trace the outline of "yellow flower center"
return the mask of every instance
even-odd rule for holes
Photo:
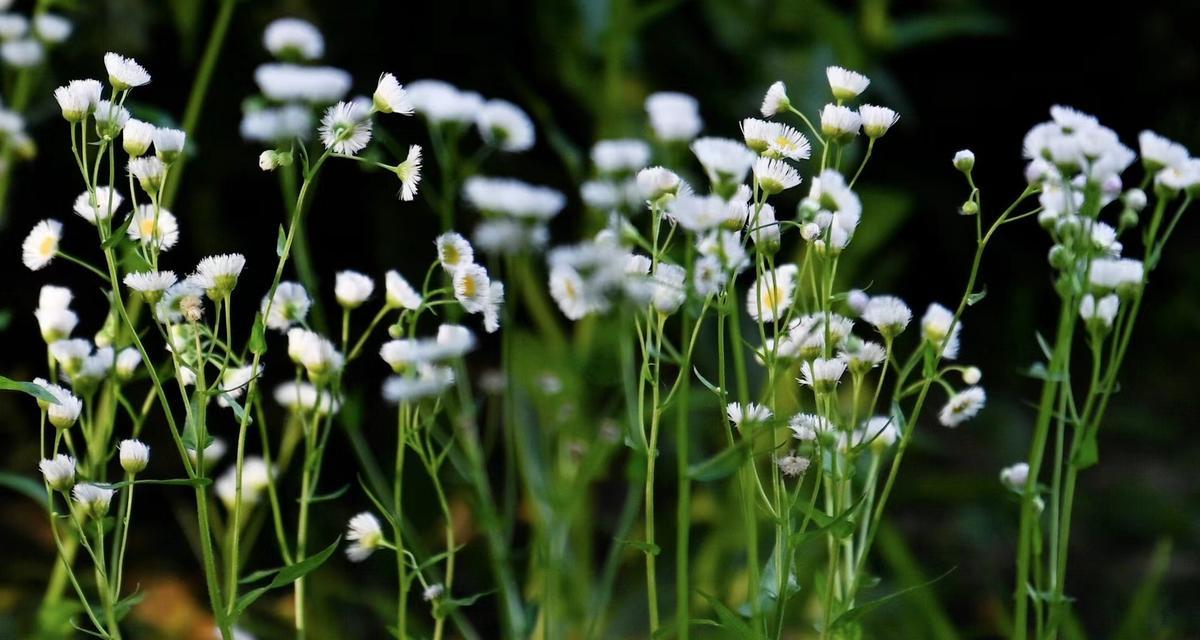
[[[57,239],[53,236],[47,235],[42,241],[39,247],[39,251],[42,255],[47,256],[53,255],[57,250]]]

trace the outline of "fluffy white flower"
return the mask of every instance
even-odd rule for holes
[[[864,104],[860,106],[858,112],[861,119],[862,129],[868,137],[873,139],[881,137],[899,120],[899,116],[894,110],[884,107]]]
[[[67,338],[78,324],[78,316],[68,308],[61,308],[40,306],[34,312],[39,325],[39,329],[44,341],[48,344]]]
[[[411,115],[414,108],[408,97],[408,93],[392,73],[384,73],[380,77],[372,99],[375,109],[382,113],[397,113],[403,115]]]
[[[467,312],[472,314],[482,312],[487,304],[489,288],[491,287],[491,281],[485,268],[475,264],[470,264],[453,269],[453,287],[455,297]]]
[[[955,427],[977,415],[984,406],[986,401],[986,394],[982,388],[977,386],[972,386],[951,396],[939,413],[939,420],[944,426]]]
[[[636,181],[642,196],[646,199],[652,201],[659,199],[664,195],[676,193],[680,187],[681,181],[680,177],[672,171],[660,166],[656,166],[643,169],[638,172]]]
[[[125,276],[124,281],[125,285],[142,295],[148,301],[152,303],[157,302],[158,298],[169,288],[177,282],[177,277],[173,271],[151,271],[130,273]]]
[[[154,130],[152,137],[157,157],[167,163],[173,162],[182,153],[186,140],[186,134],[183,130],[159,127]]]
[[[156,210],[154,204],[139,205],[133,214],[134,218],[127,228],[127,235],[144,246],[155,246],[161,251],[169,250],[177,243],[179,236],[178,224],[174,215],[169,211],[160,207]]]
[[[103,518],[108,512],[114,490],[105,488],[92,484],[76,484],[71,493],[79,505],[84,515],[97,520]]]
[[[442,349],[446,357],[455,358],[460,357],[475,348],[475,339],[470,330],[460,325],[444,324],[439,327],[436,338],[436,342]]]
[[[826,69],[826,76],[834,97],[840,101],[853,98],[862,93],[871,82],[867,77],[859,73],[837,66],[831,66]]]
[[[156,196],[163,182],[166,171],[166,166],[161,159],[156,157],[139,157],[130,159],[127,166],[128,172],[138,180],[139,184],[146,193]]]
[[[59,105],[64,119],[70,122],[80,122],[94,109],[101,98],[102,86],[97,80],[71,80],[67,85],[58,87],[54,92],[54,96]]]
[[[478,111],[475,122],[482,139],[504,151],[519,152],[527,150],[533,146],[536,138],[534,125],[527,114],[517,106],[505,100],[495,99],[486,102]]]
[[[347,309],[353,309],[362,305],[370,296],[374,289],[374,282],[372,278],[361,273],[347,270],[337,273],[335,283],[335,295],[340,305]]]
[[[393,270],[387,272],[385,276],[386,302],[389,307],[413,310],[418,309],[422,301],[420,294],[397,272]]]
[[[385,380],[382,391],[382,395],[387,402],[394,404],[408,403],[441,395],[455,383],[454,369],[448,367],[431,365],[423,363],[416,366],[414,375],[392,376]]]
[[[269,328],[285,332],[294,324],[302,322],[306,316],[311,305],[311,300],[307,292],[301,284],[293,282],[282,282],[275,290],[274,296],[269,299],[264,296],[261,306],[265,319],[264,323]]]
[[[280,145],[294,139],[306,140],[311,136],[313,128],[313,116],[311,110],[305,106],[294,104],[289,104],[278,107],[269,107],[250,110],[245,112],[239,127],[240,134],[248,140],[262,142],[274,145]]]
[[[554,217],[562,210],[566,203],[565,195],[557,191],[546,187],[532,185],[515,179],[475,176],[466,180],[463,187],[463,194],[466,201],[480,211],[491,214],[504,215],[518,218],[544,221]]]
[[[956,359],[958,355],[962,324],[961,320],[955,321],[954,312],[937,303],[931,303],[922,319],[921,324],[923,338],[933,346],[943,345],[941,356],[947,359]]]
[[[434,583],[425,588],[422,593],[422,599],[427,602],[431,602],[442,596],[444,592],[444,586],[439,583]]]
[[[314,411],[320,415],[326,415],[337,412],[340,407],[340,401],[333,396],[329,391],[320,390],[312,384],[305,382],[298,383],[290,382],[277,386],[273,395],[276,402],[283,407],[296,412],[309,412]]]
[[[235,253],[204,257],[198,264],[195,272],[190,278],[196,286],[203,288],[212,300],[220,300],[228,296],[234,288],[243,269],[246,261],[243,255]]]
[[[680,266],[660,261],[655,267],[651,277],[653,284],[651,303],[660,314],[671,314],[678,310],[685,300],[687,291],[686,280],[686,270]]]
[[[0,4],[0,39],[9,40],[21,38],[25,36],[29,29],[29,21],[25,16],[18,13],[7,13],[13,0],[3,0]]]
[[[134,439],[125,439],[119,445],[119,458],[122,468],[127,472],[133,474],[142,472],[147,467],[150,452],[149,447],[141,441]]]
[[[447,123],[466,123],[473,122],[477,113],[483,104],[483,99],[477,93],[461,91],[448,83],[437,80],[417,80],[407,86],[408,98],[414,110],[432,123],[439,125]]]
[[[218,395],[217,402],[221,407],[227,408],[231,406],[230,400],[239,399],[252,379],[262,371],[261,364],[257,370],[251,365],[244,366],[230,366],[226,368],[222,376],[219,389],[222,395]]]
[[[452,271],[474,264],[474,250],[470,243],[461,235],[455,232],[447,232],[438,236],[435,241],[439,261],[442,267],[448,271]]]
[[[826,104],[821,112],[821,128],[824,135],[835,140],[848,138],[858,134],[862,121],[858,113],[848,107],[831,104]]]
[[[347,557],[354,562],[360,562],[366,560],[385,541],[379,520],[372,514],[367,511],[356,515],[349,521],[346,538],[350,543],[346,550]]]
[[[132,157],[139,157],[147,152],[154,139],[157,127],[149,123],[136,119],[130,119],[125,125],[122,132],[123,149]]]
[[[785,264],[773,270],[765,272],[756,281],[748,293],[746,306],[747,312],[752,319],[770,323],[783,318],[793,301],[795,290],[795,281],[798,274],[798,267],[793,264]]]
[[[149,83],[151,78],[147,71],[141,65],[131,58],[127,58],[115,53],[109,52],[104,55],[104,63],[109,77],[109,81],[115,90],[122,91]]]
[[[806,472],[810,465],[810,459],[794,454],[789,454],[778,459],[776,463],[781,473],[787,477],[796,477],[800,476]]]
[[[891,417],[881,416],[875,416],[863,423],[860,431],[856,431],[854,440],[856,446],[865,443],[873,449],[878,452],[891,447],[900,437],[900,433],[895,421]]]
[[[175,284],[165,291],[155,306],[155,315],[163,323],[177,323],[184,320],[190,323],[198,322],[203,314],[203,298],[205,294],[205,290],[197,286],[188,278],[183,281]]]
[[[827,392],[832,390],[839,382],[847,367],[847,363],[839,358],[826,359],[822,358],[817,358],[812,361],[802,363],[800,383],[810,387],[819,392]]]
[[[316,60],[324,55],[325,44],[321,32],[309,22],[295,18],[279,18],[270,23],[264,31],[263,38],[264,47],[277,58],[299,60]]]
[[[337,154],[354,155],[366,147],[371,138],[372,125],[367,107],[357,102],[341,102],[328,108],[322,118],[319,131],[322,142],[327,149],[331,149]]]
[[[1081,318],[1088,323],[1098,322],[1097,326],[1105,328],[1111,327],[1119,310],[1119,297],[1114,294],[1107,295],[1098,300],[1091,294],[1086,294],[1081,301],[1079,313]]]
[[[284,63],[273,63],[259,66],[255,71],[255,81],[263,95],[272,100],[283,103],[292,102],[302,102],[321,105],[333,103],[343,99],[351,87],[352,81],[350,74],[343,70],[331,67],[304,66]]]
[[[834,428],[826,417],[807,413],[802,413],[794,416],[789,420],[789,428],[793,433],[793,437],[803,442],[811,442],[816,440],[819,435],[832,432]]]
[[[1189,153],[1184,146],[1148,130],[1141,132],[1138,138],[1141,158],[1148,171],[1157,171],[1163,168],[1175,166],[1184,163],[1189,157]]]
[[[294,363],[304,366],[309,376],[314,382],[322,380],[340,370],[345,362],[342,355],[330,341],[317,333],[306,329],[296,327],[287,331],[288,343],[288,354]]]
[[[119,352],[116,356],[115,363],[115,370],[118,376],[121,380],[126,381],[130,379],[142,362],[142,358],[140,352],[134,347],[127,347]]]
[[[63,454],[59,454],[51,459],[44,459],[39,462],[39,468],[47,485],[57,491],[66,491],[74,485],[76,465],[74,458]]]
[[[549,287],[551,295],[562,313],[570,320],[579,320],[595,310],[586,290],[586,285],[582,277],[577,270],[567,265],[558,265],[550,269],[549,278]]]
[[[39,222],[34,226],[22,244],[22,259],[25,266],[34,271],[40,270],[49,264],[57,254],[62,236],[62,224],[55,219],[47,219]]]
[[[699,102],[691,96],[675,92],[658,92],[646,97],[645,106],[652,129],[661,141],[689,141],[696,137],[703,126],[699,113]]]
[[[41,43],[33,37],[19,40],[7,41],[0,44],[0,59],[17,69],[25,69],[41,64],[45,57],[45,52]]]
[[[742,404],[734,402],[726,405],[726,415],[731,424],[738,429],[764,424],[772,419],[773,413],[766,407],[757,403]]]
[[[999,475],[1001,482],[1010,489],[1019,492],[1024,492],[1027,483],[1029,471],[1029,465],[1024,462],[1019,462],[1002,469]]]
[[[706,171],[711,181],[715,183],[741,183],[754,163],[757,155],[742,143],[735,140],[723,138],[706,137],[695,140],[690,147]]]
[[[872,296],[862,311],[860,317],[865,321],[875,327],[878,332],[886,338],[893,338],[904,330],[912,319],[912,312],[902,299],[892,296]]]
[[[218,437],[214,437],[210,443],[203,449],[204,464],[205,468],[210,468],[216,464],[223,456],[228,448],[225,441]],[[196,450],[189,447],[187,450],[193,464],[198,462]]]
[[[1125,258],[1118,259],[1100,258],[1092,261],[1089,270],[1089,281],[1092,286],[1101,290],[1114,290],[1123,291],[1127,289],[1139,287],[1142,283],[1144,276],[1144,266],[1141,261]]]
[[[760,112],[765,117],[769,117],[781,111],[787,110],[790,106],[790,101],[787,94],[786,85],[781,81],[776,81],[768,88],[761,105]]]
[[[593,164],[598,171],[603,174],[619,174],[635,172],[645,167],[650,159],[651,152],[648,143],[638,139],[611,139],[597,141],[589,153]]]
[[[422,148],[418,145],[410,145],[405,160],[392,169],[401,182],[401,189],[398,197],[403,201],[412,201],[417,193],[421,179],[422,161]]]
[[[760,190],[769,195],[776,194],[800,184],[801,179],[797,171],[785,161],[763,157],[756,161],[753,168],[755,181]]]
[[[37,14],[33,18],[33,29],[37,36],[44,41],[53,44],[60,44],[70,37],[73,27],[72,23],[67,19],[59,15],[47,12]]]

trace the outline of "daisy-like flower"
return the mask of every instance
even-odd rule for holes
[[[203,315],[203,299],[206,291],[187,278],[184,281],[174,284],[165,291],[155,307],[155,316],[163,323],[177,323],[185,320],[190,323],[199,322]]]
[[[651,153],[648,143],[638,139],[611,139],[597,141],[591,149],[590,156],[593,164],[598,172],[607,176],[625,175],[643,169],[650,160]]]
[[[854,437],[855,446],[866,444],[878,455],[895,444],[901,435],[895,422],[892,418],[884,416],[874,416],[863,423],[860,429],[855,432]]]
[[[801,180],[798,172],[785,161],[764,157],[758,159],[754,165],[754,172],[755,182],[762,191],[769,195],[773,195],[781,192],[786,189],[797,186]]]
[[[13,67],[19,69],[26,69],[40,64],[45,59],[45,51],[42,45],[38,40],[31,38],[26,38],[19,40],[8,41],[0,44],[0,58]]]
[[[1190,158],[1185,161],[1162,169],[1155,176],[1155,184],[1174,192],[1186,190],[1191,191],[1200,181],[1200,159]]]
[[[32,382],[49,392],[55,399],[54,403],[45,402],[39,399],[39,406],[47,412],[47,416],[52,424],[58,429],[67,429],[74,425],[82,411],[82,401],[67,389],[39,378]],[[72,370],[78,371],[90,348],[86,341],[78,340],[65,340],[53,344],[74,347],[82,346],[85,350],[81,356],[75,349],[69,357],[74,361]],[[58,353],[55,349],[51,349],[51,354],[61,365],[69,354]]]
[[[134,218],[127,228],[127,233],[131,239],[135,240],[145,247],[156,247],[161,251],[169,250],[178,242],[179,234],[178,224],[174,215],[169,211],[160,207],[156,210],[153,204],[139,205],[133,213]]]
[[[82,513],[87,517],[98,520],[102,518],[107,514],[114,491],[94,484],[79,484],[74,486],[72,493],[75,500],[80,506]]]
[[[951,396],[939,413],[939,422],[946,427],[955,427],[977,415],[984,406],[986,401],[986,393],[981,387],[972,386]]]
[[[217,301],[228,297],[235,287],[246,262],[245,257],[240,254],[222,254],[203,258],[198,264],[195,272],[191,278],[194,284],[204,289],[210,299]]]
[[[1115,290],[1123,295],[1141,286],[1145,272],[1143,263],[1137,260],[1125,258],[1117,259],[1101,258],[1092,260],[1089,270],[1089,282],[1091,286],[1101,291]]]
[[[313,114],[307,106],[296,104],[288,104],[283,106],[258,108],[245,112],[239,127],[240,134],[247,140],[282,146],[294,139],[308,140],[313,132]]]
[[[272,470],[262,458],[255,456],[249,456],[244,459],[241,470],[241,506],[254,505],[259,501],[262,491],[271,484]],[[238,467],[230,467],[214,484],[214,490],[226,508],[231,511],[237,506],[237,491]]]
[[[422,595],[423,600],[427,602],[431,602],[441,597],[444,593],[444,586],[438,582],[431,584],[423,590]]]
[[[239,399],[252,379],[262,371],[261,364],[257,370],[251,365],[246,365],[226,368],[221,380],[220,387],[221,394],[217,398],[217,403],[222,407],[228,408],[233,404],[229,401]]]
[[[332,149],[336,154],[355,155],[367,146],[371,139],[372,125],[369,112],[365,106],[357,102],[340,102],[327,109],[321,121],[319,132],[322,142],[327,149]]]
[[[156,156],[168,165],[178,159],[184,148],[186,141],[186,131],[160,127],[155,129],[152,135]]]
[[[263,38],[264,47],[277,58],[285,60],[309,61],[318,59],[324,55],[325,44],[321,32],[312,24],[303,20],[289,17],[277,19],[270,23],[264,31]]]
[[[849,369],[856,374],[861,375],[880,365],[886,359],[886,351],[884,347],[874,342],[864,342],[855,348],[843,350],[838,356],[846,361]]]
[[[438,80],[417,80],[407,86],[408,97],[415,111],[436,125],[448,123],[469,123],[474,121],[476,112],[482,107],[483,99],[477,93],[460,90],[448,83]]]
[[[67,338],[74,329],[78,322],[78,316],[68,308],[73,296],[68,288],[46,285],[41,288],[39,295],[39,305],[35,312],[41,334],[44,340],[48,344]]]
[[[636,183],[641,194],[646,200],[653,201],[657,200],[665,195],[672,195],[678,192],[682,181],[679,176],[670,170],[660,166],[656,166],[643,169],[637,173]]]
[[[41,269],[48,265],[58,253],[60,243],[62,236],[62,224],[55,219],[47,219],[39,222],[34,226],[22,244],[22,257],[24,265],[31,270],[36,271]]]
[[[261,64],[255,71],[255,81],[263,95],[272,100],[283,103],[298,102],[320,105],[326,105],[343,99],[351,87],[352,81],[350,74],[343,70],[331,67],[305,66],[286,63]]]
[[[380,349],[379,355],[392,369],[395,373],[400,374],[413,370],[417,365],[433,363],[446,358],[450,352],[436,340],[425,339],[404,338],[391,340],[383,344]]]
[[[408,97],[408,93],[392,73],[385,73],[380,76],[372,101],[375,109],[382,113],[397,113],[403,115],[412,115],[414,108]]]
[[[871,82],[867,77],[859,73],[837,66],[831,66],[826,69],[826,76],[834,97],[839,101],[851,99],[862,93]]]
[[[318,383],[341,370],[344,363],[344,357],[329,340],[312,331],[300,328],[292,328],[287,331],[288,343],[288,355],[295,363],[305,367],[311,381]]]
[[[476,125],[482,138],[487,142],[503,151],[518,152],[527,150],[533,146],[536,137],[533,123],[525,112],[515,105],[505,100],[495,99],[487,101],[476,115]]]
[[[822,434],[833,433],[834,427],[825,417],[814,414],[803,413],[793,416],[789,421],[789,428],[792,432],[794,438],[803,442],[813,442]]]
[[[1019,493],[1023,493],[1027,483],[1029,471],[1029,465],[1024,462],[1019,462],[1002,469],[999,475],[1001,483],[1011,490]]]
[[[734,402],[726,405],[726,415],[730,423],[736,428],[740,430],[744,427],[751,427],[761,425],[770,421],[774,414],[766,407],[757,403],[742,404]]]
[[[173,271],[151,271],[149,272],[139,272],[127,274],[124,279],[125,285],[137,292],[149,303],[154,304],[160,299],[165,291],[177,282],[177,277]]]
[[[951,360],[956,359],[958,355],[962,325],[961,320],[955,321],[953,312],[940,304],[931,303],[921,321],[922,335],[927,342],[936,348],[943,344],[941,356]]]
[[[821,111],[821,128],[824,135],[832,140],[844,141],[858,134],[862,121],[860,115],[848,107],[828,103]]]
[[[723,138],[706,137],[695,140],[690,147],[706,171],[711,181],[716,184],[741,183],[757,158],[753,151],[739,141]]]
[[[847,363],[839,358],[826,359],[822,358],[817,358],[810,362],[802,362],[800,383],[813,389],[818,393],[828,393],[833,391],[836,387],[847,367]]]
[[[59,454],[51,459],[44,459],[39,462],[39,469],[47,485],[57,491],[65,492],[74,485],[76,465],[75,459],[67,455]]]
[[[142,361],[141,353],[134,347],[127,347],[119,352],[116,356],[114,369],[121,381],[128,381],[133,375]]]
[[[659,261],[652,275],[653,287],[651,303],[660,314],[671,314],[677,311],[686,299],[687,290],[686,281],[686,270],[681,266]]]
[[[455,232],[447,232],[437,237],[435,241],[439,261],[443,268],[452,272],[458,269],[474,264],[474,250],[470,243],[461,235]]]
[[[775,123],[776,125],[772,133],[773,135],[767,139],[767,147],[764,154],[776,158],[785,158],[796,160],[808,159],[811,154],[811,145],[806,136],[794,128],[780,123]]]
[[[149,447],[141,441],[134,439],[125,439],[119,445],[119,458],[121,466],[127,473],[134,474],[142,472],[148,464],[149,454]]]
[[[781,81],[775,81],[768,89],[764,97],[760,110],[761,114],[765,117],[769,117],[786,110],[790,108],[790,101],[787,94],[786,85]]]
[[[455,380],[453,368],[422,363],[415,366],[415,375],[392,376],[385,380],[382,391],[383,398],[389,403],[398,404],[415,402],[425,398],[433,398],[441,395],[453,385]]]
[[[773,253],[778,250],[781,238],[781,231],[775,215],[775,210],[772,205],[764,203],[755,210],[750,212],[749,231],[751,238],[760,251],[767,253]]]
[[[1080,302],[1080,316],[1088,325],[1096,330],[1103,330],[1111,327],[1119,310],[1119,297],[1115,294],[1110,294],[1097,300],[1092,294],[1086,294]]]
[[[114,189],[106,186],[102,186],[95,189],[95,204],[93,205],[91,192],[85,191],[76,198],[72,210],[79,216],[94,225],[100,220],[109,220],[123,203],[124,199],[122,195]]]
[[[1148,172],[1157,172],[1163,168],[1176,166],[1185,162],[1190,157],[1187,149],[1182,145],[1150,131],[1141,131],[1138,138],[1141,158]]]
[[[469,264],[453,270],[453,285],[455,297],[467,312],[472,314],[482,312],[487,304],[489,289],[492,284],[485,268],[475,264]]]
[[[861,312],[860,317],[875,328],[885,339],[891,339],[903,332],[908,325],[912,318],[912,312],[902,299],[892,296],[881,295],[871,297]]]
[[[347,309],[353,309],[362,305],[370,296],[374,289],[374,281],[370,277],[358,272],[347,270],[336,273],[335,288],[335,296],[340,305]]]
[[[464,355],[475,347],[475,338],[469,329],[460,325],[444,324],[439,327],[436,339],[437,345],[442,348],[446,358],[457,358]]]
[[[545,221],[557,215],[566,204],[566,197],[556,190],[541,186],[533,185],[515,179],[475,176],[467,179],[463,187],[463,195],[466,201],[479,210],[489,214],[502,215],[525,220]]]
[[[123,106],[108,100],[102,100],[97,103],[94,114],[97,133],[106,140],[113,140],[120,134],[123,128],[130,118],[130,113]]]
[[[123,91],[149,83],[151,79],[149,74],[144,67],[131,58],[127,58],[115,53],[109,52],[104,55],[104,62],[109,78],[109,82],[116,91]]]
[[[789,454],[778,459],[776,463],[781,473],[787,477],[798,477],[804,474],[810,466],[810,459],[794,454]]]
[[[128,172],[136,178],[144,191],[148,194],[156,196],[163,183],[166,171],[166,166],[160,158],[147,156],[131,158],[128,163]]]
[[[694,262],[693,287],[699,296],[705,297],[719,293],[725,287],[725,274],[719,259],[714,256],[704,256]]]
[[[92,351],[92,345],[86,340],[81,338],[58,340],[48,346],[49,354],[69,376],[79,372],[85,361]]]
[[[273,297],[269,298],[264,296],[261,306],[265,319],[265,326],[285,333],[294,324],[302,322],[306,316],[311,305],[311,299],[302,285],[294,282],[282,282],[276,289]]]
[[[349,522],[345,538],[351,543],[346,550],[347,557],[354,562],[360,562],[366,560],[372,553],[386,542],[383,535],[381,523],[374,515],[368,512],[356,514]]]
[[[699,102],[691,96],[676,92],[658,92],[647,97],[645,104],[651,127],[658,139],[671,142],[684,142],[694,139],[704,125],[699,114]]]
[[[572,320],[578,320],[582,318],[596,310],[586,291],[586,284],[577,270],[568,265],[557,265],[550,268],[549,279],[549,287],[551,296],[555,301],[563,315]]]
[[[746,307],[748,313],[755,321],[772,322],[783,317],[792,303],[795,291],[795,282],[799,268],[793,264],[785,264],[771,271],[765,272],[754,284],[748,293]]]
[[[277,386],[273,395],[274,399],[280,406],[295,412],[315,412],[319,415],[328,415],[337,412],[340,408],[340,400],[336,398],[328,391],[322,391],[308,382],[289,382]]]
[[[223,456],[227,450],[227,446],[224,440],[218,437],[214,437],[210,443],[203,449],[204,465],[205,469],[211,469]],[[193,464],[198,462],[197,451],[190,447],[186,450]]]
[[[396,271],[392,270],[387,272],[385,276],[386,303],[389,308],[402,308],[410,310],[414,310],[420,307],[422,299],[419,293]]]
[[[422,161],[422,148],[418,145],[410,145],[405,160],[391,169],[397,176],[401,182],[401,189],[399,193],[400,201],[412,201],[417,193],[421,179]]]
[[[54,96],[59,105],[64,119],[72,123],[81,122],[94,110],[102,95],[102,85],[96,80],[88,79],[84,80],[74,80],[54,90]]]
[[[694,233],[704,232],[722,225],[730,219],[730,208],[727,202],[719,196],[715,195],[698,196],[685,194],[671,200],[666,210],[667,215],[683,228]]]
[[[883,136],[899,120],[899,116],[894,110],[885,107],[863,104],[858,111],[861,120],[863,132],[871,139],[876,139]]]
[[[45,12],[33,16],[33,29],[38,38],[50,44],[60,44],[70,37],[73,27],[72,23],[68,19],[56,14]]]

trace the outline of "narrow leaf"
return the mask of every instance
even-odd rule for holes
[[[31,382],[19,381],[13,380],[4,376],[0,375],[0,391],[16,391],[28,394],[40,400],[53,404],[58,404],[56,398],[47,390],[41,386]]]

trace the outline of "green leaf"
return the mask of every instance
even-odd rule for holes
[[[1044,337],[1040,333],[1035,331],[1035,337],[1042,352],[1047,361],[1053,360],[1053,351]]]
[[[277,574],[283,567],[282,566],[268,569],[259,570],[246,575],[239,579],[239,584],[249,584]]]
[[[185,426],[181,438],[184,445],[187,449],[198,452],[208,447],[214,439],[210,434],[206,434],[205,441],[202,446],[198,446],[198,436],[194,419],[204,409],[201,390],[196,390],[192,395],[189,401],[192,409],[188,417],[185,421]]]
[[[223,398],[234,414],[239,424],[243,424],[248,425],[253,423],[253,419],[246,411],[244,407],[227,392],[218,390],[219,397]]]
[[[396,521],[390,510],[384,506],[382,501],[376,497],[362,477],[359,475],[358,480],[360,485],[368,497],[379,511],[382,516],[394,527],[396,526]]]
[[[868,613],[910,592],[927,587],[943,579],[956,569],[952,567],[941,575],[925,583],[904,589],[863,604],[846,611],[833,621],[830,626],[831,630],[836,630],[854,623]]]
[[[28,394],[40,400],[53,404],[58,404],[56,398],[47,390],[41,386],[31,382],[17,381],[0,375],[0,391],[16,391]]]
[[[134,607],[144,599],[145,593],[141,591],[136,592],[118,601],[113,606],[115,616],[118,621],[122,620]]]
[[[818,527],[807,531],[795,541],[797,545],[817,534],[827,531],[838,538],[846,538],[854,533],[856,523],[852,518],[862,505],[866,497],[865,493],[856,503],[837,515],[832,517],[803,500],[796,500],[795,508],[804,514]]]
[[[348,491],[351,484],[347,484],[332,492],[311,497],[308,501],[310,504],[334,500],[340,497]],[[299,502],[299,498],[297,498],[297,502]]]
[[[212,483],[212,479],[201,477],[195,478],[161,479],[138,479],[131,481],[126,480],[106,485],[110,488],[117,489],[131,485],[155,485],[178,486],[206,486]]]
[[[972,293],[968,295],[966,301],[968,306],[973,306],[977,303],[981,301],[986,297],[987,292],[986,287],[982,290],[977,292]]]
[[[467,607],[472,605],[480,599],[495,592],[495,590],[491,590],[462,598],[439,598],[434,607],[435,615],[441,617],[445,616],[457,609]]]
[[[0,471],[0,487],[6,487],[28,497],[39,504],[44,508],[48,508],[47,496],[45,486],[31,478],[13,473]]]
[[[1049,371],[1045,363],[1037,362],[1025,369],[1020,371],[1021,374],[1031,378],[1047,381],[1060,382],[1066,378],[1061,374],[1054,374]]]
[[[743,440],[733,447],[725,449],[719,453],[707,459],[689,466],[688,475],[692,480],[700,482],[707,482],[721,479],[727,477],[742,467],[748,457],[749,441]]]
[[[134,218],[134,214],[132,212],[126,216],[124,220],[118,228],[113,230],[109,236],[102,244],[102,248],[107,249],[111,249],[117,246],[121,241],[126,239],[127,235],[127,231]]]
[[[1093,429],[1089,429],[1084,435],[1078,447],[1071,456],[1071,464],[1076,468],[1080,470],[1086,469],[1097,464],[1099,459],[1097,434],[1099,430]]]
[[[257,355],[261,355],[266,352],[265,326],[262,313],[258,312],[255,317],[254,323],[252,327],[248,348],[251,353]]]
[[[652,556],[658,556],[661,552],[661,547],[656,544],[643,541],[624,539],[620,539],[615,542],[621,545],[627,546]]]
[[[754,631],[743,619],[713,596],[700,591],[700,595],[706,599],[717,615],[720,627],[731,633],[729,637],[741,640],[754,640],[758,638]]]
[[[284,567],[277,572],[269,584],[246,593],[238,599],[235,609],[235,614],[240,615],[263,594],[270,590],[286,586],[317,569],[334,553],[341,541],[340,535],[334,542],[320,552],[301,561]]]
[[[720,398],[725,396],[720,388],[709,381],[699,372],[698,368],[693,367],[694,374],[705,387]]]
[[[282,257],[286,248],[287,242],[287,235],[283,226],[281,224],[278,229],[276,251],[277,257]]]

